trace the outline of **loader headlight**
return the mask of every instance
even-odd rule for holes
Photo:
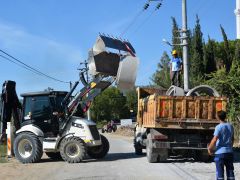
[[[83,129],[85,127],[81,124],[77,124],[79,123],[72,122],[72,126],[75,127],[77,127]]]

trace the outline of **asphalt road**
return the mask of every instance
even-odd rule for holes
[[[25,165],[18,162],[14,159],[11,160],[7,163],[0,164],[0,180],[11,179],[27,179],[31,180],[38,179],[54,179],[61,180],[59,179],[74,180],[115,180],[121,179],[128,180],[153,180],[158,179],[165,180],[203,180],[211,180],[215,179],[215,167],[214,163],[203,163],[195,162],[190,159],[180,159],[170,160],[164,163],[154,163],[152,164],[148,163],[145,156],[136,156],[133,152],[132,142],[130,138],[108,135],[109,140],[111,145],[109,154],[104,159],[100,160],[89,159],[80,164],[71,164],[61,161],[53,161],[44,156],[40,163],[30,164]],[[236,179],[240,179],[240,162],[235,162],[235,169]]]

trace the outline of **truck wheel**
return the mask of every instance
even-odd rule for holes
[[[42,144],[38,137],[35,134],[31,133],[21,133],[15,138],[14,145],[14,152],[15,156],[20,162],[25,163],[33,163],[38,162],[41,158],[43,153],[43,149]]]
[[[148,134],[147,137],[146,145],[146,149],[147,159],[149,163],[154,163],[158,161],[158,154],[154,153],[153,152],[153,143],[151,138],[151,134]]]
[[[166,161],[168,158],[168,149],[165,149],[163,148],[159,150],[158,157],[158,161],[161,162]]]
[[[81,138],[73,136],[73,137],[64,138],[61,143],[60,146],[60,153],[63,160],[68,162],[71,163],[77,163],[81,162],[84,158],[86,153],[86,149],[84,141]]]
[[[142,155],[142,146],[138,143],[140,142],[136,142],[136,138],[134,138],[134,142],[135,154],[138,155]]]
[[[53,160],[62,160],[62,158],[60,152],[45,152],[48,157]]]
[[[106,137],[102,135],[101,136],[102,145],[93,147],[89,147],[87,152],[89,156],[95,159],[99,159],[105,157],[108,152],[110,147],[109,144],[109,143]]]

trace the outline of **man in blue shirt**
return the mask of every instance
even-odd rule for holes
[[[225,121],[226,117],[226,112],[224,111],[218,111],[216,117],[219,121],[220,119],[220,124],[217,125],[214,132],[214,136],[208,148],[209,155],[213,155],[214,149],[215,147],[215,156],[214,160],[216,164],[216,174],[217,180],[224,180],[224,166],[226,167],[226,171],[227,177],[228,180],[233,180],[235,179],[234,175],[233,156],[233,148],[232,148],[234,140],[234,131],[233,126]]]
[[[173,57],[171,61],[170,62],[170,68],[172,85],[180,86],[180,73],[182,69],[182,62],[181,58],[179,58],[176,50],[173,50],[172,53]]]

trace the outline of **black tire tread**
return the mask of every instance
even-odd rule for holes
[[[26,132],[18,134],[14,142],[14,153],[17,159],[21,162],[25,164],[26,163],[34,163],[39,162],[43,154],[43,149],[42,144],[38,137],[34,134],[29,132]],[[35,153],[33,151],[33,155],[30,157],[26,159],[23,159],[19,153],[18,154],[18,149],[16,145],[21,138],[25,136],[29,136],[28,137],[32,138],[32,139],[35,144],[33,146],[37,147],[36,148]],[[31,142],[31,139],[30,140]]]
[[[142,149],[143,149],[139,143],[140,142],[136,142],[136,138],[134,138],[134,144],[135,154],[138,155],[142,155],[143,154]]]
[[[109,150],[110,147],[109,142],[105,136],[101,135],[102,145],[95,147],[89,147],[87,153],[89,156],[95,159],[99,159],[104,158],[107,154]],[[94,153],[93,148],[102,148],[102,150],[98,153]]]
[[[69,163],[78,163],[82,161],[86,155],[86,150],[85,143],[82,139],[78,137],[72,136],[73,137],[64,138],[61,143],[60,146],[60,154],[63,160]],[[80,156],[76,158],[72,158],[68,157],[64,151],[65,148],[64,148],[69,142],[73,142],[78,143],[79,146],[81,150],[81,152]]]
[[[149,144],[153,144],[152,143],[151,135],[149,133],[147,136],[146,150],[147,152],[147,159],[149,163],[154,163],[158,162],[158,158],[157,155],[155,155],[152,151],[152,146],[151,148]]]

